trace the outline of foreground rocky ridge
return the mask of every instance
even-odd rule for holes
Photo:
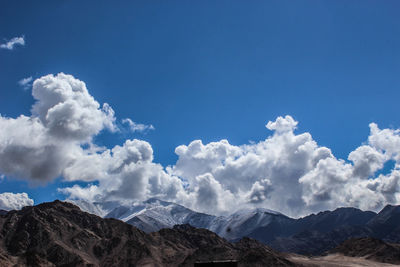
[[[97,216],[83,212],[74,204],[58,201],[45,203],[32,207],[26,207],[19,211],[11,211],[0,216],[0,266],[12,266],[16,264],[20,266],[60,266],[64,265],[77,266],[192,266],[195,261],[225,260],[230,259],[239,261],[239,266],[296,266],[296,265],[268,247],[252,239],[246,238],[236,243],[231,243],[212,232],[205,229],[197,229],[187,225],[182,225],[148,234],[130,225],[115,219],[104,219]]]

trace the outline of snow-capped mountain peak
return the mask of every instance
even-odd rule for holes
[[[251,209],[241,209],[228,216],[215,216],[191,210],[181,205],[155,198],[152,198],[142,202],[118,204],[114,203],[90,203],[82,201],[73,201],[84,210],[108,218],[115,218],[133,225],[144,231],[149,232],[157,231],[163,228],[171,228],[175,225],[180,224],[189,224],[195,227],[208,229],[228,239],[233,240],[252,232],[255,228],[267,226],[275,217],[288,218],[278,212],[263,208]]]

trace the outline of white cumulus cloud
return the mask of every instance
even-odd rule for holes
[[[16,45],[20,45],[23,46],[25,45],[25,41],[24,36],[20,36],[22,37],[15,37],[6,42],[7,43],[0,44],[0,48],[9,50],[13,50]]]
[[[46,181],[59,177],[67,166],[76,160],[76,155],[92,153],[90,149],[82,149],[81,144],[91,144],[92,137],[107,127],[110,131],[115,129],[114,123],[115,119],[113,110],[105,103],[101,109],[99,104],[88,92],[84,83],[70,75],[61,73],[57,75],[47,75],[34,81],[32,93],[36,101],[32,107],[32,116],[22,115],[16,118],[11,118],[0,116],[0,173],[13,177],[27,179],[33,181]]]
[[[32,115],[40,119],[41,122],[53,137],[64,139],[75,140],[79,142],[89,141],[93,136],[98,134],[103,129],[108,127],[111,131],[115,130],[114,121],[114,111],[105,103],[101,109],[99,103],[90,95],[86,87],[85,83],[71,76],[61,73],[55,76],[48,75],[34,81],[33,86],[32,95],[36,101],[32,107]]]
[[[4,193],[0,193],[0,209],[5,210],[18,210],[26,206],[31,206],[35,203],[32,199],[31,200],[27,194],[28,193],[13,193],[8,192]]]
[[[150,197],[158,197],[163,199],[174,200],[180,195],[185,194],[182,182],[178,177],[167,174],[161,165],[153,162],[153,151],[151,145],[145,141],[135,139],[133,140],[128,140],[121,146],[116,146],[101,153],[87,154],[85,155],[81,154],[76,156],[77,160],[73,162],[64,170],[64,177],[69,180],[94,181],[98,181],[99,185],[91,185],[85,188],[77,186],[60,189],[60,191],[65,193],[70,194],[71,198],[80,199],[85,195],[85,200],[98,201],[121,200],[119,201],[134,200],[144,200]]]

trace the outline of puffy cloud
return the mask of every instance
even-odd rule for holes
[[[298,122],[294,120],[291,116],[287,115],[284,118],[280,116],[274,122],[270,121],[267,123],[266,128],[270,130],[274,130],[278,133],[294,131],[292,130],[296,129]]]
[[[0,173],[15,177],[31,179],[38,181],[43,180],[49,180],[59,176],[65,164],[65,154],[67,149],[63,144],[54,142],[48,135],[46,129],[38,118],[27,117],[22,115],[16,119],[0,117]]]
[[[122,120],[123,125],[124,124],[127,124],[131,132],[139,132],[141,133],[146,132],[150,130],[155,130],[155,128],[154,126],[150,124],[151,125],[142,124],[134,122],[131,119],[127,118],[126,118]]]
[[[374,174],[378,170],[382,168],[384,164],[388,159],[387,156],[382,153],[375,148],[367,145],[359,147],[354,151],[350,153],[348,159],[354,163],[353,174],[355,176],[363,178],[364,177],[368,177]]]
[[[34,81],[33,86],[32,95],[36,101],[32,108],[32,114],[39,118],[48,131],[51,136],[58,138],[75,140],[79,142],[86,142],[99,133],[102,129],[107,128],[113,131],[115,130],[114,121],[114,112],[108,104],[104,104],[101,110],[99,104],[88,92],[85,83],[72,76],[61,73],[55,76],[51,74],[40,78]]]
[[[249,193],[249,202],[254,203],[260,203],[266,200],[272,190],[272,184],[270,180],[268,179],[263,179],[259,181],[257,181],[253,184],[251,189]]]
[[[211,210],[218,213],[229,212],[231,203],[235,203],[235,196],[228,190],[224,189],[222,185],[214,178],[212,174],[206,173],[207,174],[197,176],[196,181],[193,187],[194,189],[193,198],[196,209],[201,211],[206,212]],[[188,203],[185,205],[189,205]]]
[[[97,196],[101,193],[97,185],[88,185],[87,187],[83,188],[81,186],[77,185],[73,185],[72,187],[63,188],[59,188],[58,191],[67,195],[72,199],[85,200],[95,201]]]
[[[386,129],[380,130],[375,123],[371,123],[368,144],[359,147],[350,153],[348,159],[352,162],[347,162],[333,158],[328,160],[320,161],[314,169],[306,174],[299,180],[303,188],[303,199],[311,210],[319,210],[341,206],[352,206],[364,209],[378,210],[388,203],[393,204],[400,204],[400,183],[398,165],[399,161],[398,154],[400,150],[400,138],[398,130]],[[375,176],[376,171],[382,169],[388,160],[394,160],[396,164],[395,168],[386,175],[381,175]]]
[[[100,185],[92,185],[85,188],[74,186],[69,188],[59,189],[63,192],[69,194],[72,199],[83,199],[93,201],[103,201],[118,200],[122,201],[131,200],[144,200],[150,197],[157,197],[169,200],[175,200],[176,196],[182,194],[184,189],[182,182],[178,177],[167,174],[162,166],[153,162],[153,151],[151,145],[144,141],[135,139],[126,141],[123,146],[116,146],[112,149],[108,149],[100,153],[96,153],[77,156],[78,159],[68,166],[64,171],[64,177],[69,180],[98,181]]]
[[[51,180],[60,176],[69,165],[76,160],[76,155],[85,156],[91,151],[82,149],[81,144],[90,144],[93,137],[105,128],[114,130],[114,112],[106,103],[101,110],[100,105],[89,94],[84,83],[70,75],[61,74],[55,75],[47,75],[34,81],[32,93],[36,101],[32,107],[32,115],[29,117],[22,115],[16,119],[0,116],[0,173],[13,177],[28,179],[34,182]]]
[[[335,158],[325,158],[327,159],[320,160],[315,167],[299,179],[299,182],[302,187],[302,198],[306,205],[306,206],[311,208],[311,210],[323,210],[333,208],[340,202],[340,198],[343,197],[343,189],[348,184],[350,179],[352,179],[352,167],[350,164],[346,164],[343,160],[338,160]]]
[[[20,45],[23,46],[25,45],[25,41],[24,36],[20,36],[22,37],[15,37],[3,44],[0,44],[0,48],[9,50],[13,50],[16,45]]]
[[[369,125],[370,129],[370,135],[368,139],[370,146],[374,147],[378,150],[386,153],[387,157],[392,158],[398,163],[400,162],[400,129],[395,130],[391,129],[382,129],[384,130],[379,129],[377,124],[372,123]]]
[[[175,199],[177,195],[182,195],[184,190],[182,181],[178,177],[168,174],[161,165],[153,162],[153,149],[149,143],[141,140],[126,140],[122,146],[116,146],[111,149],[97,147],[92,141],[94,136],[104,129],[116,131],[114,112],[110,106],[106,104],[101,108],[99,103],[90,95],[84,83],[70,75],[61,74],[44,76],[34,81],[32,92],[35,102],[32,107],[30,117],[22,115],[16,119],[0,116],[0,173],[9,176],[27,179],[33,182],[47,181],[61,176],[68,181],[97,182],[84,188],[75,185],[70,188],[59,189],[60,191],[69,194],[71,198],[96,200],[104,200],[113,199],[121,201],[139,199],[143,200],[151,196],[155,196],[165,199]]]
[[[175,174],[191,181],[198,175],[210,172],[215,168],[223,164],[224,162],[233,160],[242,153],[241,148],[230,145],[227,140],[222,140],[218,142],[212,142],[204,146],[201,140],[196,140],[191,142],[188,146],[183,145],[176,147],[175,152],[179,158],[174,168],[174,172]]]
[[[31,85],[31,81],[33,80],[32,76],[28,77],[22,79],[18,81],[18,84],[25,90],[27,90]]]
[[[5,193],[1,193],[0,196],[0,209],[5,210],[18,210],[26,206],[32,206],[35,202],[31,199],[30,199],[26,193],[11,193],[7,192]]]

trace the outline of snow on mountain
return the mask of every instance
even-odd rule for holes
[[[175,225],[180,224],[189,224],[195,227],[208,229],[229,240],[236,240],[253,232],[254,229],[266,226],[276,217],[287,218],[287,217],[277,212],[261,208],[249,210],[243,209],[236,212],[228,216],[216,216],[194,211],[183,206],[173,203],[153,198],[146,201],[138,203],[122,204],[116,202],[92,203],[85,201],[69,201],[79,206],[82,210],[107,218],[115,218],[133,225],[146,232],[152,232],[157,231],[163,228],[171,228]]]
[[[122,206],[117,207],[104,216],[107,218],[116,218],[133,225],[147,232],[157,231],[162,228],[171,228],[175,225],[188,223],[195,227],[202,228],[206,228],[215,217],[215,216],[210,215],[193,211],[181,205],[152,198],[141,203],[134,203],[130,205]]]
[[[256,209],[249,210],[243,209],[238,211],[229,216],[225,217],[220,217],[215,220],[208,228],[209,230],[213,231],[229,240],[236,240],[253,232],[253,230],[257,228],[266,226],[271,223],[274,218],[290,219],[280,213],[266,209],[260,208]]]
[[[215,216],[194,211],[181,205],[153,198],[140,203],[133,203],[129,205],[120,205],[111,210],[106,214],[103,213],[103,217],[110,218],[116,218],[135,226],[146,232],[150,232],[157,231],[163,228],[171,228],[175,225],[180,224],[189,224],[198,228],[205,228],[210,230],[229,240],[234,240],[250,233],[256,228],[268,225],[273,217],[287,217],[279,213],[266,209],[261,208],[250,210],[243,209],[236,212],[229,216]],[[90,210],[95,210],[99,208],[99,204],[95,204]],[[101,207],[103,211],[105,207]]]

